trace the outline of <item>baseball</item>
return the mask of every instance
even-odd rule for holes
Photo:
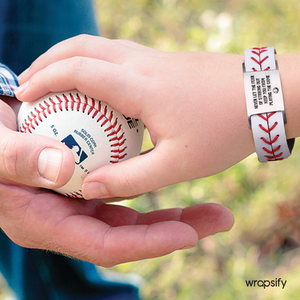
[[[88,97],[75,90],[63,93],[56,93],[50,94],[36,101],[28,103],[22,103],[18,116],[18,127],[20,132],[25,133],[42,135],[53,138],[62,142],[72,151],[75,159],[75,170],[72,177],[67,184],[55,191],[72,198],[82,198],[81,188],[83,180],[88,173],[104,165],[117,163],[136,156],[140,154],[143,139],[144,125],[141,120],[130,118],[123,115],[104,102]]]

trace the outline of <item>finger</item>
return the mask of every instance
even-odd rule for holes
[[[174,156],[175,156],[171,143],[165,141],[149,153],[112,165],[106,165],[97,169],[85,177],[82,188],[83,195],[85,199],[106,199],[119,197],[128,198],[135,195],[139,195],[170,185],[177,183],[181,181],[182,172],[178,172],[177,168],[179,167]],[[184,177],[188,180],[188,174]],[[165,174],[168,174],[167,178]]]
[[[7,107],[4,112],[1,110],[0,114],[1,112],[0,120],[2,120],[6,118],[6,117],[10,118],[11,115],[15,115],[18,113],[21,103],[20,101],[13,97],[5,96],[0,96],[0,98],[3,102],[7,104]],[[2,104],[1,103],[1,107],[3,110],[4,105]],[[15,127],[11,129],[15,130]],[[13,113],[13,114],[10,113],[14,112]],[[8,116],[5,115],[8,114]]]
[[[108,205],[108,203],[119,202],[125,200],[129,200],[140,197],[142,195],[132,195],[134,196],[124,197],[113,197],[105,199],[106,198],[101,198],[101,200],[103,203],[107,203]]]
[[[198,240],[206,236],[221,232],[227,231],[231,229],[234,223],[234,218],[232,212],[226,207],[219,204],[211,203],[197,204],[183,209],[177,208],[158,210],[142,214],[141,214],[127,207],[115,205],[102,205],[94,216],[113,227],[128,225],[149,225],[160,222],[171,221],[177,221],[185,223],[194,228],[198,235]]]
[[[169,209],[142,214],[127,207],[114,205],[106,205],[99,201],[74,200],[66,197],[40,190],[35,190],[11,185],[12,198],[0,204],[5,206],[6,215],[1,215],[1,227],[14,242],[24,247],[50,250],[61,253],[102,266],[110,267],[116,264],[164,255],[180,249],[189,248],[195,246],[199,238],[220,232],[227,231],[232,227],[233,221],[232,213],[226,208],[217,204],[199,204],[183,209]],[[5,192],[10,187],[0,185],[1,193]],[[13,226],[9,225],[7,221],[3,223],[3,219],[9,218]],[[30,199],[30,205],[23,205],[28,199]]]
[[[8,128],[3,124],[13,122],[10,120],[5,120],[4,123],[0,123],[0,129],[1,133],[0,138],[0,175],[1,179],[8,179],[20,183],[28,185],[49,188],[56,188],[66,184],[73,174],[74,168],[74,158],[72,152],[65,146],[61,143],[46,137],[36,135],[24,134],[13,131]]]
[[[174,209],[152,212],[148,214],[141,214],[130,209],[114,205],[108,206],[102,205],[97,216],[101,221],[95,218],[84,216],[77,216],[69,217],[59,224],[59,228],[56,228],[60,234],[55,242],[56,245],[60,245],[60,251],[69,255],[77,257],[105,267],[110,267],[117,264],[132,261],[162,256],[177,250],[195,246],[200,238],[223,231],[229,230],[232,225],[232,215],[229,210],[219,205],[213,204],[202,204],[193,206],[188,209]],[[196,225],[194,229],[190,224]]]
[[[231,211],[226,207],[218,204],[212,203],[208,203],[204,204],[199,204],[185,208],[182,212],[180,220],[185,223],[193,227],[198,235],[198,239],[201,239],[209,235],[213,235],[219,232],[224,232],[228,231],[233,227],[234,223],[234,217]]]
[[[133,49],[137,50],[142,48],[137,46],[138,44],[129,43],[122,41],[106,39],[107,38],[85,35],[80,35],[61,42],[55,45],[42,55],[31,65],[29,69],[19,76],[19,83],[22,84],[28,80],[32,75],[53,63],[62,60],[74,57],[85,57],[98,59],[117,64],[121,64],[128,59],[129,56]]]
[[[6,102],[8,102],[10,97],[5,97],[1,96],[0,105],[0,120],[4,126],[12,130],[16,131],[17,129],[17,122],[15,113],[13,109],[10,105],[6,104]]]
[[[89,58],[75,57],[68,59],[59,61],[50,65],[33,76],[28,83],[20,99],[23,101],[33,101],[50,92],[64,92],[70,90],[75,89],[91,97],[102,96],[107,96],[101,92],[100,96],[98,91],[105,92],[107,86],[110,88],[119,90],[123,88],[121,80],[119,83],[118,76],[122,69],[117,65],[103,61]],[[20,95],[19,88],[15,92],[18,98]],[[64,79],[68,77],[68,81]]]
[[[125,196],[118,197],[110,196],[107,198],[101,198],[101,200],[103,203],[107,203],[118,202],[124,200],[128,200],[136,198],[141,196],[143,194],[134,194],[136,195],[132,195],[124,197]],[[140,155],[145,155],[147,153],[152,153],[150,152],[154,150],[154,148],[147,150],[141,153]]]
[[[116,227],[111,227],[106,224],[91,218],[85,218],[78,216],[72,218],[68,224],[64,224],[64,228],[59,228],[61,233],[65,236],[67,231],[69,239],[59,240],[58,243],[62,243],[61,252],[105,267],[111,267],[117,264],[122,263],[150,258],[159,257],[180,249],[194,247],[197,242],[197,235],[191,226],[186,224],[172,221],[156,223],[149,225],[132,225]],[[83,230],[83,228],[89,228],[89,230]],[[74,245],[74,239],[76,239],[76,245]],[[75,253],[73,248],[77,248]]]
[[[57,62],[51,65],[32,76],[30,80],[15,91],[17,98],[22,101],[33,101],[51,92],[63,92],[75,89],[93,98],[105,101],[109,100],[111,107],[117,105],[119,111],[123,113],[127,111],[134,113],[131,103],[138,92],[138,88],[132,89],[133,84],[140,86],[136,77],[133,72],[127,71],[121,66],[103,61],[87,58],[76,57]]]

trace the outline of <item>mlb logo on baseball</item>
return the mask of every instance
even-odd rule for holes
[[[87,158],[88,158],[88,155],[84,152],[80,146],[76,141],[72,135],[70,135],[61,141],[61,142],[65,144],[68,148],[70,148],[74,156],[75,160],[75,164],[79,165],[80,164]]]

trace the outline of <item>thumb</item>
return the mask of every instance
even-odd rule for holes
[[[158,147],[146,154],[144,154],[116,164],[103,166],[87,175],[83,183],[82,189],[84,198],[86,199],[115,198],[121,197],[126,198],[139,195],[177,182],[176,178],[177,176],[169,157]]]
[[[66,146],[55,140],[43,136],[19,133],[9,129],[2,123],[0,123],[0,129],[1,133],[0,140],[0,176],[2,181],[8,179],[23,184],[31,186],[42,187],[51,189],[59,187],[67,183],[73,174],[75,164],[73,154]]]

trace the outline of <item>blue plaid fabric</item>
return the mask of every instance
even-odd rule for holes
[[[1,63],[0,64],[0,95],[13,97],[15,96],[14,91],[18,86],[19,86],[16,74],[12,71],[5,65]]]

